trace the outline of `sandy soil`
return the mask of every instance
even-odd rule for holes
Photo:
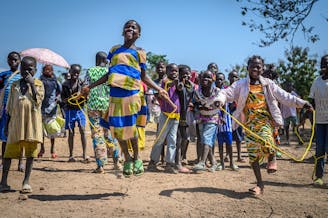
[[[68,153],[67,138],[56,139],[56,145],[59,158],[54,160],[50,158],[49,150],[50,142],[46,140],[46,147],[47,151],[43,159],[35,162],[31,180],[33,193],[29,195],[27,200],[20,200],[21,183],[23,179],[23,173],[16,171],[18,161],[13,161],[9,177],[9,183],[15,191],[8,193],[0,194],[0,217],[103,217],[107,216],[130,217],[265,217],[328,217],[328,187],[316,188],[311,185],[312,181],[313,162],[308,160],[302,163],[296,163],[284,157],[278,160],[278,173],[269,175],[263,168],[263,178],[265,182],[265,193],[257,198],[247,193],[247,189],[254,186],[255,179],[248,163],[239,164],[240,172],[234,172],[229,169],[213,173],[207,172],[200,174],[181,174],[175,175],[162,172],[147,172],[141,177],[122,178],[112,169],[113,165],[112,160],[106,167],[106,174],[95,174],[91,173],[95,166],[94,160],[89,164],[84,164],[80,162],[68,163]],[[148,163],[150,150],[155,137],[154,124],[149,124],[147,128],[147,148],[141,153],[146,166]],[[305,147],[297,147],[294,142],[291,146],[281,146],[299,157],[304,151]],[[188,155],[189,160],[195,159],[195,144],[193,143],[189,146]],[[75,155],[81,155],[80,137],[76,135]],[[91,157],[93,150],[91,144],[90,133],[88,133],[88,153]],[[307,139],[310,132],[307,128],[303,134]],[[247,157],[244,147],[242,156]],[[192,167],[192,163],[188,167]]]

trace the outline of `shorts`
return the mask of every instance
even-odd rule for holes
[[[37,156],[37,148],[38,142],[20,141],[13,144],[8,144],[7,143],[5,152],[4,157],[5,158],[19,159],[20,157],[21,151],[24,147],[25,152],[25,156],[28,158],[31,157],[36,158]]]
[[[66,110],[65,113],[65,129],[74,129],[75,127],[75,123],[77,122],[79,127],[85,127],[86,125],[86,118],[82,110]]]
[[[289,128],[289,127],[291,123],[293,127],[294,127],[298,125],[298,121],[296,116],[291,116],[289,117],[284,119],[284,127],[285,129]]]
[[[199,126],[199,130],[201,139],[201,143],[204,145],[208,145],[211,147],[213,147],[215,142],[217,130],[217,124],[213,123],[200,123]]]
[[[241,143],[243,140],[243,136],[244,136],[243,132],[243,128],[240,126],[232,132],[233,140],[237,142],[237,143]]]
[[[217,136],[218,140],[218,144],[221,145],[223,145],[225,143],[227,145],[232,145],[232,132],[218,132]]]

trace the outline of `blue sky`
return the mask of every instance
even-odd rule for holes
[[[123,0],[119,1],[105,0],[17,0],[13,1],[0,1],[0,69],[7,68],[6,59],[8,53],[13,50],[20,51],[28,48],[39,47],[45,47],[51,49],[60,54],[71,64],[78,63],[87,68],[94,65],[94,57],[97,51],[102,50],[107,52],[112,46],[124,42],[121,34],[124,23],[131,18],[138,21],[142,28],[141,36],[136,45],[156,54],[166,54],[169,61],[179,64],[186,64],[197,70],[204,70],[210,62],[216,62],[221,70],[231,69],[232,65],[244,63],[247,58],[254,54],[261,55],[267,62],[277,63],[278,59],[283,59],[285,50],[289,47],[288,43],[280,42],[266,48],[260,48],[253,43],[258,41],[262,35],[258,32],[250,32],[248,28],[241,25],[243,18],[240,12],[241,4],[233,0],[164,0],[160,1],[152,0]],[[315,31],[320,34],[321,40],[315,44],[309,43],[304,39],[301,33],[297,34],[294,44],[310,48],[310,54],[317,54],[319,57],[328,53],[328,23],[324,21],[324,16],[328,17],[328,1],[320,0],[314,7],[312,12],[306,22],[315,26]]]

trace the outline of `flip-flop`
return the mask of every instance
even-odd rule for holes
[[[32,189],[30,185],[28,184],[24,184],[22,188],[21,193],[24,194],[32,193]]]
[[[24,164],[20,164],[18,167],[18,171],[20,172],[24,172],[25,171],[25,167]]]
[[[123,175],[126,177],[128,177],[132,175],[133,173],[133,162],[131,161],[126,161],[124,162],[123,171]]]
[[[52,159],[56,159],[58,157],[56,153],[51,153],[51,155]]]
[[[76,162],[76,159],[73,157],[69,157],[69,158],[68,162],[72,162],[70,163]]]
[[[230,166],[231,170],[234,171],[239,171],[239,169],[238,165],[232,164],[234,165]]]
[[[81,162],[85,164],[89,164],[91,162],[90,157],[87,156],[86,158],[81,161]]]
[[[277,161],[273,160],[274,161],[268,161],[267,166],[267,173],[271,174],[276,172],[277,170]]]
[[[92,171],[92,173],[101,174],[105,174],[105,172],[103,168],[102,167],[98,167],[98,168]]]
[[[182,168],[178,168],[178,172],[181,173],[191,173],[191,170],[185,167],[180,167]]]
[[[260,186],[255,186],[257,187],[254,187],[250,189],[249,190],[250,193],[254,195],[259,195],[264,193],[264,189],[259,187]]]
[[[12,188],[8,185],[1,185],[0,183],[0,193],[9,192],[11,189]]]
[[[142,160],[137,159],[137,160],[134,161],[134,165],[133,172],[135,176],[139,176],[143,174],[144,173],[144,169]]]

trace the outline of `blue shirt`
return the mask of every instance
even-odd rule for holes
[[[218,132],[232,132],[232,120],[230,116],[222,111],[219,111],[219,115],[221,119],[222,117],[225,122],[224,124],[219,124],[218,127]],[[225,109],[229,114],[230,112],[228,104],[225,104]]]
[[[21,79],[21,76],[19,72],[8,80],[10,76],[11,76],[13,72],[10,70],[8,71],[2,72],[1,71],[0,76],[3,80],[3,86],[4,86],[0,91],[4,91],[4,96],[2,104],[3,106],[7,104],[8,97],[11,87],[11,86],[13,82],[18,80]],[[6,88],[5,89],[5,90],[2,89]]]

